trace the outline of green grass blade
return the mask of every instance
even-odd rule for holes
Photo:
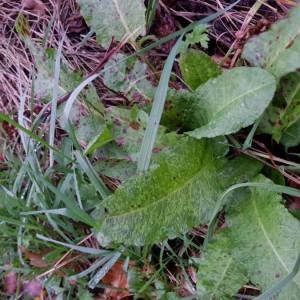
[[[160,122],[163,111],[168,89],[168,85],[174,61],[178,52],[179,47],[181,44],[183,35],[181,36],[173,47],[167,59],[162,72],[158,87],[157,88],[155,94],[152,108],[147,126],[143,139],[141,147],[137,164],[137,168],[138,172],[143,172],[147,170],[150,164],[151,156]]]
[[[23,212],[19,214],[22,216],[26,216],[33,215],[44,214],[48,213],[49,214],[64,215],[62,216],[70,217],[69,213],[68,215],[68,210],[65,208],[61,208],[57,209],[49,209],[33,211]]]
[[[90,180],[93,185],[99,193],[101,195],[102,199],[105,199],[110,193],[106,186],[93,168],[90,162],[84,157],[82,155],[80,151],[74,151],[74,154],[78,163],[83,171],[86,173]]]
[[[80,208],[76,202],[68,197],[68,196],[62,193],[55,187],[49,182],[44,178],[40,178],[40,180],[43,184],[46,187],[50,190],[65,203],[66,206],[72,215],[72,217],[91,226],[91,227],[95,227],[97,226],[93,218]]]
[[[41,240],[59,245],[79,252],[88,254],[93,255],[104,255],[112,253],[110,252],[112,251],[87,247],[79,246],[58,241],[44,236],[39,234],[37,234],[36,237]]]
[[[262,116],[257,120],[256,121],[252,127],[242,147],[243,150],[245,150],[249,148],[250,147],[251,147],[254,135],[262,119]]]
[[[0,121],[9,123],[10,125],[23,132],[27,135],[32,139],[44,146],[51,149],[59,156],[67,159],[71,162],[72,160],[73,159],[69,157],[63,154],[62,154],[60,150],[54,147],[53,147],[47,142],[34,133],[30,130],[22,126],[18,123],[12,119],[8,116],[0,112]]]
[[[155,17],[158,1],[159,0],[149,0],[148,2],[146,14],[146,26],[147,30],[149,30],[152,24]]]
[[[62,53],[62,49],[65,36],[65,34],[64,34],[59,44],[55,60],[54,77],[53,84],[53,88],[51,106],[51,111],[49,129],[49,143],[52,147],[54,146],[55,132],[56,124],[56,120],[57,104],[59,87],[60,69],[60,65]],[[50,148],[49,155],[49,165],[51,168],[54,164],[54,162],[53,149]]]

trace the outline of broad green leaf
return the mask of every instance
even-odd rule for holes
[[[228,210],[227,222],[230,230],[231,241],[231,245],[234,250],[234,256],[247,268],[250,280],[254,283],[262,287],[263,291],[275,284],[278,280],[286,275],[292,270],[300,250],[300,224],[288,211],[282,204],[282,198],[276,193],[256,188],[251,188],[250,194],[245,193],[244,197],[231,205]],[[300,277],[298,274],[278,299],[300,299]],[[262,176],[257,176],[257,182],[271,182]]]
[[[206,251],[200,261],[197,276],[197,288],[200,299],[217,300],[233,299],[233,297],[242,286],[248,282],[247,272],[243,266],[230,254],[231,242],[224,234],[218,236],[218,238],[210,243]]]
[[[190,87],[194,90],[202,84],[208,80],[217,76],[221,74],[221,70],[218,65],[214,63],[208,55],[203,52],[198,50],[191,49],[186,52],[180,55],[179,64],[182,75],[184,80],[188,85]]]
[[[198,139],[205,137],[212,137],[230,134],[236,132],[242,128],[250,125],[261,115],[272,100],[276,87],[275,79],[268,72],[258,68],[239,67],[229,71],[215,78],[210,80],[198,88],[195,92],[195,98],[192,105],[186,109],[184,122],[189,129],[196,129],[187,133]]]
[[[144,175],[137,176],[131,179],[115,192],[115,194],[104,201],[103,206],[109,213],[102,223],[101,230],[96,236],[101,244],[106,244],[112,241],[138,245],[155,243],[167,237],[174,237],[180,233],[185,232],[197,223],[206,223],[211,216],[211,210],[220,191],[220,185],[215,179],[221,161],[215,162],[210,144],[207,140],[200,141],[189,139],[184,139],[177,147],[169,153],[161,156],[156,162],[157,166],[153,168]]]
[[[130,0],[126,1],[120,0],[77,0],[77,2],[80,6],[82,15],[87,23],[96,34],[97,35],[97,39],[102,46],[106,48],[108,47],[113,38],[118,41],[121,41],[126,35],[131,37],[132,42],[140,35],[144,35],[145,33],[146,22],[145,17],[146,10],[142,1],[138,0]]]
[[[188,137],[179,139],[172,149],[153,158],[154,162],[151,169],[143,175],[138,175],[130,179],[111,196],[104,201],[93,216],[102,222],[101,229],[97,234],[98,241],[103,245],[112,242],[139,245],[156,243],[166,238],[171,238],[185,232],[195,225],[200,223],[205,224],[210,220],[217,200],[223,189],[223,180],[227,173],[224,168],[225,160],[221,158],[216,158],[214,141],[204,139],[199,141]],[[245,161],[240,176],[236,174],[229,184],[231,184],[247,174],[250,176],[256,174],[259,168],[257,165]],[[231,172],[233,168],[226,164],[226,168]],[[105,209],[107,211],[106,215],[102,216]]]
[[[275,75],[278,78],[296,70],[300,67],[300,8],[294,8],[291,12],[288,18],[275,23],[270,30],[250,39],[246,44],[243,52],[242,57],[248,61],[251,65],[265,68]]]
[[[210,260],[213,258],[222,262],[222,256],[219,251],[224,251],[241,266],[246,269],[248,280],[259,287],[264,291],[273,286],[282,278],[286,276],[293,268],[300,250],[300,224],[288,211],[282,204],[282,197],[273,192],[257,188],[253,188],[234,193],[236,199],[227,207],[226,224],[229,227],[217,234],[214,247],[210,247],[204,258]],[[299,299],[300,295],[300,275],[297,275],[280,294],[277,299],[284,300]],[[257,182],[266,183],[271,182],[260,174],[256,179]],[[227,247],[224,247],[223,238],[228,238]],[[213,274],[207,274],[208,278]]]

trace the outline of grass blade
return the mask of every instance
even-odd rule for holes
[[[157,88],[155,94],[152,108],[147,126],[143,139],[140,151],[138,160],[137,167],[138,172],[143,172],[147,170],[150,164],[151,157],[160,121],[163,111],[168,89],[168,85],[174,61],[178,52],[179,47],[181,44],[183,35],[181,36],[173,47],[167,59],[162,72],[158,87]]]
[[[69,281],[78,280],[78,279],[86,276],[100,267],[108,261],[110,260],[111,256],[109,255],[95,261],[90,267],[83,271],[77,274],[73,275],[68,278]]]
[[[89,282],[88,285],[89,288],[94,289],[99,282],[107,273],[117,261],[121,255],[121,253],[117,252],[111,257],[109,261],[105,263],[105,264],[96,274]]]
[[[99,177],[97,173],[94,170],[90,162],[84,157],[82,155],[80,152],[81,151],[74,151],[74,155],[75,155],[77,161],[84,172],[86,173],[90,180],[93,185],[99,193],[101,195],[102,199],[104,199],[110,194],[109,191],[106,186]]]
[[[44,236],[39,234],[38,234],[35,236],[39,239],[44,241],[53,243],[58,245],[63,246],[68,248],[79,252],[88,254],[93,255],[103,255],[111,253],[111,252],[112,251],[93,248],[86,247],[82,246],[78,246],[73,244],[70,244],[58,241]]]
[[[6,122],[10,124],[10,125],[23,132],[27,135],[32,139],[44,146],[51,149],[59,156],[63,158],[67,158],[71,163],[72,159],[72,158],[69,157],[63,154],[62,154],[60,150],[54,147],[53,147],[47,142],[34,133],[30,130],[24,127],[17,122],[15,121],[5,114],[0,112],[0,121]]]
[[[49,133],[49,143],[53,148],[54,144],[55,133],[56,123],[56,114],[58,95],[59,88],[60,68],[60,64],[62,53],[63,42],[65,37],[65,33],[61,41],[60,41],[57,52],[55,62],[54,74],[53,87],[52,99],[51,104],[51,109]],[[53,167],[54,161],[53,153],[53,149],[50,148],[49,155],[49,163],[50,167]]]

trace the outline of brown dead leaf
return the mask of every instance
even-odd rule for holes
[[[46,6],[45,5],[42,1],[38,0],[22,0],[22,7],[26,10],[36,14],[37,15],[44,15],[46,10]]]
[[[32,252],[25,248],[23,248],[22,251],[27,259],[29,260],[31,266],[38,268],[45,268],[49,266],[49,264],[48,263],[44,261],[44,256],[50,252],[52,251],[49,249],[45,249],[37,253]]]
[[[114,299],[116,300],[123,299],[129,296],[128,285],[128,280],[127,275],[123,268],[124,267],[124,263],[123,261],[119,261],[115,263],[115,264],[110,270],[104,277],[102,280],[103,283],[112,287],[114,288],[107,288],[104,293],[106,298],[104,299]],[[128,264],[132,266],[134,265],[133,261],[132,263]]]

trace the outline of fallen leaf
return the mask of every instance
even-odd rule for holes
[[[38,0],[23,0],[22,3],[22,5],[24,9],[29,11],[33,13],[36,13],[37,15],[41,15],[45,14],[46,8],[45,4],[42,1]]]
[[[102,280],[103,283],[112,287],[114,288],[108,288],[105,290],[105,294],[106,298],[104,299],[122,299],[129,296],[128,284],[128,280],[126,272],[124,270],[124,263],[123,261],[119,261],[114,264],[114,265],[110,270],[104,277]],[[133,263],[129,263],[129,265],[133,266]]]
[[[45,255],[51,251],[50,249],[44,249],[38,253],[35,253],[30,251],[25,248],[21,250],[22,251],[27,259],[30,261],[30,265],[37,268],[45,268],[49,266],[49,264],[48,263],[44,261],[44,255]]]

